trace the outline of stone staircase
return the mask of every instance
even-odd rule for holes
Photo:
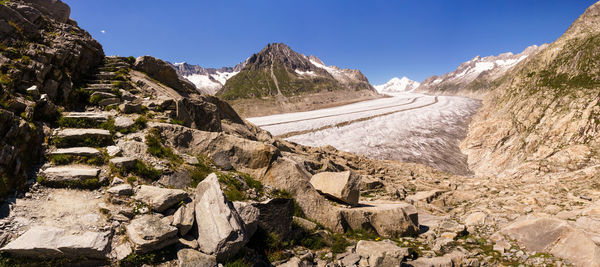
[[[85,108],[87,112],[65,112],[59,123],[59,127],[54,129],[53,135],[50,139],[46,151],[48,161],[42,168],[38,176],[39,182],[45,186],[59,188],[65,187],[74,188],[97,188],[105,181],[104,177],[100,177],[102,173],[108,173],[108,160],[105,155],[106,147],[113,144],[114,133],[102,126],[116,115],[114,111],[110,113],[105,110],[107,106],[118,105],[123,101],[121,97],[123,89],[122,83],[126,83],[125,75],[130,65],[122,58],[114,57],[106,57],[104,64],[98,67],[96,72],[82,89],[90,92],[90,104]]]

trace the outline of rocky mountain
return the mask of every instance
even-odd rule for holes
[[[313,56],[309,57],[294,51],[287,45],[280,43],[273,43],[268,45],[258,53],[253,55],[247,60],[245,65],[239,73],[228,79],[223,87],[215,94],[226,100],[243,113],[247,115],[268,114],[311,109],[326,105],[330,105],[347,101],[354,101],[366,97],[373,97],[377,95],[376,90],[369,84],[368,80],[359,70],[343,69],[333,66],[327,66],[319,59]],[[255,112],[247,110],[253,106],[261,106],[264,111]],[[257,99],[267,100],[259,105],[255,104]],[[305,96],[313,94],[314,99]]]
[[[587,9],[569,28],[560,38],[516,66],[497,80],[498,84],[486,98],[482,109],[474,119],[467,138],[462,145],[468,155],[470,164],[474,170],[480,173],[524,173],[570,172],[594,167],[600,160],[597,155],[599,126],[597,115],[600,111],[599,105],[600,69],[598,62],[600,55],[600,27],[600,3],[596,3]]]
[[[395,77],[384,84],[373,86],[379,93],[391,93],[406,92],[410,92],[414,90],[421,84],[406,77],[399,78]]]
[[[510,52],[504,53],[497,56],[491,56],[483,57],[477,56],[470,60],[461,64],[457,69],[453,71],[440,76],[432,76],[424,80],[417,89],[417,91],[438,94],[455,94],[462,92],[469,94],[474,93],[476,94],[493,86],[492,82],[501,76],[511,68],[528,57],[533,55],[547,47],[547,43],[540,46],[534,45],[528,47],[519,54],[514,54]]]
[[[171,64],[178,74],[193,83],[199,90],[204,91],[212,95],[213,95],[220,89],[221,89],[228,79],[240,72],[245,65],[245,61],[233,67],[211,68],[204,68],[197,65],[191,65],[183,62],[181,63],[175,63]]]

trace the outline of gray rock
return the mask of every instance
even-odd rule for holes
[[[292,230],[292,219],[294,211],[293,199],[277,198],[258,203],[252,203],[251,205],[259,209],[258,226],[264,230],[276,234],[282,240],[286,240],[290,237]]]
[[[349,204],[354,205],[358,204],[360,187],[360,176],[349,171],[343,172],[323,172],[313,175],[310,182],[317,191],[328,196]]]
[[[404,259],[410,256],[411,252],[409,248],[402,248],[398,246],[392,241],[388,240],[384,240],[379,242],[373,241],[368,241],[362,240],[357,243],[356,248],[356,254],[360,255],[363,258],[367,259],[369,266],[373,267],[400,266]]]
[[[177,228],[172,226],[159,214],[146,214],[134,219],[126,228],[128,237],[134,246],[136,252],[144,253],[162,248],[177,242]]]
[[[153,186],[143,185],[137,189],[134,199],[142,202],[147,204],[151,209],[157,212],[162,212],[187,198],[188,194],[184,191],[179,189],[167,189]]]
[[[138,113],[138,114],[142,112],[142,104],[138,103],[125,103],[120,105],[119,106],[119,107],[122,113],[129,114],[134,113]]]
[[[118,168],[129,169],[135,167],[135,166],[137,162],[137,158],[131,157],[117,157],[109,160],[109,163],[113,165],[114,167]]]
[[[107,193],[120,196],[131,196],[133,193],[133,189],[131,185],[124,183],[112,187],[107,190]]]
[[[295,223],[304,230],[308,232],[310,232],[316,230],[318,226],[317,225],[317,224],[306,219],[294,216],[293,218],[293,222]]]
[[[195,210],[199,236],[198,238],[199,250],[207,254],[215,255],[218,261],[228,258],[236,254],[248,241],[245,231],[243,221],[231,203],[227,201],[221,189],[216,175],[212,173],[199,183],[196,189],[195,196],[196,205]]]
[[[246,232],[246,234],[250,239],[254,234],[258,228],[258,224],[259,214],[260,210],[249,203],[245,202],[236,201],[232,203],[240,216],[244,223]]]
[[[172,225],[178,228],[181,236],[185,236],[192,227],[195,219],[194,202],[184,203],[173,215],[173,221]]]
[[[190,82],[180,77],[176,72],[168,63],[156,58],[149,56],[142,56],[137,58],[133,66],[134,69],[145,73],[149,76],[170,87],[182,93],[192,93],[196,91],[195,86]]]
[[[115,145],[106,147],[107,153],[110,157],[113,157],[117,155],[121,152],[121,149],[117,146],[113,146]]]
[[[342,216],[350,228],[354,230],[369,229],[373,229],[381,236],[390,238],[394,238],[406,236],[412,236],[419,233],[418,213],[416,208],[410,204],[398,202],[384,203],[372,202],[366,204],[362,207],[343,209],[341,211]]]
[[[109,116],[108,115],[103,113],[87,112],[70,112],[64,115],[65,118],[74,119],[82,119],[99,122],[103,122],[108,120]]]
[[[48,257],[58,257],[77,258],[83,256],[94,259],[105,259],[110,248],[109,233],[91,232],[87,232],[77,235],[67,235],[65,230],[59,228],[47,226],[35,226],[0,250],[0,251],[9,253],[16,256],[25,257],[43,258]]]
[[[113,253],[115,259],[120,260],[118,261],[122,260],[131,254],[133,251],[130,244],[128,243],[124,243],[114,248]]]
[[[134,125],[135,123],[133,119],[129,117],[117,117],[115,120],[114,124],[117,129],[125,129]]]
[[[63,147],[73,142],[81,143],[89,139],[93,139],[97,140],[99,144],[106,144],[112,141],[112,136],[108,130],[100,129],[74,129],[68,128],[57,131],[56,137],[62,140],[61,144],[57,144],[58,147]]]
[[[216,258],[213,256],[207,255],[192,249],[182,249],[177,252],[178,263],[178,267],[212,267],[217,266]]]
[[[61,183],[76,182],[88,180],[97,178],[98,174],[100,173],[100,169],[95,168],[83,167],[72,166],[64,166],[52,167],[48,168],[41,172],[41,176],[45,178],[46,182],[57,183]]]

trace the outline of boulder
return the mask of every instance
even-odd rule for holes
[[[200,251],[211,255],[215,255],[218,261],[221,261],[235,255],[248,241],[244,227],[243,221],[233,206],[231,202],[227,201],[220,187],[216,174],[212,173],[199,183],[195,192],[195,212],[198,229],[198,242]]]
[[[160,249],[177,242],[177,228],[173,226],[162,216],[158,214],[145,214],[131,221],[129,225],[126,227],[127,235],[130,241],[134,246],[134,250],[139,253],[143,253]]]
[[[110,242],[109,233],[103,232],[85,232],[81,234],[73,235],[66,234],[66,230],[59,228],[47,226],[34,226],[22,235],[5,246],[0,251],[9,253],[15,256],[22,257],[44,258],[51,257],[59,257],[76,258],[84,256],[93,259],[106,259],[108,253],[110,249]]]
[[[313,175],[310,182],[317,191],[328,196],[351,205],[358,205],[360,189],[360,176],[350,171],[346,171],[344,172],[323,172]]]
[[[520,218],[504,228],[499,232],[516,241],[523,247],[530,251],[537,252],[548,252],[558,257],[566,259],[578,266],[600,266],[600,247],[597,246],[587,233],[574,228],[566,221],[558,219],[545,217],[540,217],[533,215],[529,215]]]
[[[292,225],[294,210],[294,204],[293,199],[280,198],[273,199],[258,203],[250,204],[259,210],[258,225],[263,230],[276,234],[282,240],[286,240],[290,237],[292,230]]]
[[[367,259],[368,266],[375,267],[400,266],[404,259],[411,255],[411,250],[408,248],[402,248],[396,245],[393,241],[387,240],[379,241],[381,242],[371,241],[362,240],[357,243],[356,248],[356,253],[362,257],[362,258]]]
[[[122,113],[128,114],[133,113],[141,113],[142,111],[142,104],[140,103],[125,103],[120,105],[119,104],[119,109],[120,109]]]
[[[396,238],[406,236],[413,236],[419,233],[419,226],[417,209],[413,206],[406,203],[383,202],[379,203],[365,203],[362,207],[343,209],[341,211],[342,216],[347,225],[353,230],[372,229],[376,231],[378,235],[390,238]]]
[[[246,235],[250,238],[254,235],[258,227],[258,223],[259,215],[260,210],[249,203],[245,202],[235,201],[233,203],[234,207],[240,216],[244,223],[246,231]]]
[[[133,119],[129,117],[119,117],[115,118],[114,124],[117,129],[125,129],[130,127],[134,125],[135,123]]]
[[[194,209],[195,207],[193,202],[189,202],[182,205],[173,215],[173,221],[172,225],[178,228],[181,236],[185,236],[192,227],[195,219],[195,214]]]
[[[113,157],[121,153],[121,149],[117,146],[112,145],[107,147],[106,146],[107,154],[111,157]]]
[[[121,169],[121,168],[126,169],[134,168],[137,162],[137,158],[131,157],[117,157],[109,160],[109,163],[113,165],[115,167]]]
[[[203,101],[195,99],[182,98],[177,101],[177,105],[176,118],[182,121],[184,126],[200,130],[216,132],[220,132],[222,129],[221,122],[221,118],[218,113],[217,106],[207,101]]]
[[[306,219],[294,216],[293,218],[293,222],[305,231],[307,232],[311,232],[317,229],[318,228],[317,224]]]
[[[188,195],[185,191],[178,189],[169,189],[152,186],[145,185],[141,185],[137,190],[134,199],[142,202],[146,204],[153,210],[157,212],[162,212],[166,210],[176,204],[186,199]]]
[[[107,188],[107,193],[119,196],[131,196],[133,193],[133,189],[131,185],[124,183],[122,184],[116,185],[108,189]]]
[[[177,252],[178,267],[213,267],[217,266],[216,259],[214,256],[207,255],[192,249],[182,249]]]

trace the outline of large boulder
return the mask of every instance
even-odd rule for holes
[[[194,219],[195,219],[194,202],[184,203],[173,215],[173,221],[172,225],[178,228],[181,236],[185,236],[188,232],[193,227]]]
[[[274,146],[222,133],[202,131],[188,128],[183,126],[163,123],[150,124],[159,130],[166,144],[177,148],[180,152],[192,155],[203,154],[212,157],[224,154],[232,167],[239,171],[251,174],[255,177],[262,177],[272,161],[280,153]]]
[[[176,118],[182,121],[185,126],[196,129],[207,131],[218,132],[222,130],[221,123],[221,118],[216,105],[206,101],[185,98],[177,100],[177,107]]]
[[[310,182],[317,191],[328,196],[351,205],[357,205],[359,200],[360,186],[360,176],[350,171],[343,172],[323,172],[313,175]]]
[[[290,157],[284,156],[278,158],[271,166],[265,175],[261,179],[262,183],[273,187],[289,191],[293,195],[295,200],[306,216],[322,224],[333,231],[338,232],[343,232],[344,230],[342,219],[340,212],[341,208],[334,206],[324,197],[318,193],[310,183],[311,175],[303,166]]]
[[[59,0],[25,0],[26,3],[30,4],[38,10],[43,12],[43,14],[48,15],[60,22],[65,23],[69,20],[70,12],[70,7],[66,4]]]
[[[153,210],[157,212],[162,212],[187,198],[188,194],[184,191],[179,189],[169,189],[152,186],[145,185],[141,185],[136,191],[134,199],[142,202],[146,204]]]
[[[244,227],[244,223],[231,202],[227,201],[223,192],[220,187],[216,174],[212,173],[199,183],[195,192],[195,212],[198,230],[198,240],[199,250],[204,253],[211,255],[215,255],[218,261],[221,261],[235,255],[248,241]]]
[[[569,260],[577,266],[600,266],[600,249],[590,237],[588,234],[571,226],[568,221],[553,218],[543,217],[538,217],[534,215],[530,215],[519,218],[515,221],[501,230],[500,233],[507,236],[510,239],[515,240],[523,247],[530,251],[537,252],[547,252],[559,257]]]
[[[376,231],[378,235],[390,238],[396,238],[406,236],[413,236],[419,233],[418,211],[415,207],[406,203],[390,203],[367,203],[361,207],[345,209],[340,210],[346,224],[353,230],[372,229]]]
[[[93,259],[105,259],[110,250],[110,234],[106,232],[85,232],[81,234],[73,235],[67,234],[66,230],[59,228],[47,226],[35,226],[16,239],[11,242],[0,250],[0,251],[9,253],[15,256],[22,257],[44,258],[51,257],[63,257],[72,258],[85,257]]]
[[[356,252],[361,258],[366,259],[368,266],[373,267],[400,266],[404,259],[411,255],[411,250],[408,248],[401,248],[392,241],[388,240],[379,241],[381,242],[361,240],[356,244]]]
[[[294,210],[294,204],[293,199],[279,198],[275,198],[267,201],[250,204],[254,207],[258,209],[259,213],[257,222],[259,227],[264,230],[275,234],[282,240],[286,240],[290,237],[292,230],[292,225]]]
[[[163,248],[176,242],[177,242],[177,235],[178,229],[172,225],[168,217],[164,217],[159,214],[146,214],[132,220],[126,228],[128,239],[134,246],[135,252],[143,253]]]
[[[197,91],[195,87],[191,82],[187,81],[180,77],[172,67],[166,62],[162,60],[149,56],[142,56],[137,58],[133,66],[134,69],[145,73],[149,76],[166,85],[176,90],[181,94],[186,95]]]
[[[252,237],[258,228],[258,222],[260,210],[252,205],[253,204],[246,202],[236,201],[232,203],[240,216],[244,223],[246,231],[248,238]]]

